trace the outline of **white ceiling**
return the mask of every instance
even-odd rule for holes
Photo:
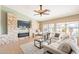
[[[6,5],[6,7],[13,9],[25,15],[26,15],[34,20],[41,21],[52,19],[59,18],[57,17],[62,17],[72,15],[79,14],[79,5],[43,5],[43,8],[48,9],[51,11],[47,13],[49,13],[49,15],[45,15],[41,16],[39,15],[35,15],[36,13],[35,14],[34,10],[39,9],[39,5]]]

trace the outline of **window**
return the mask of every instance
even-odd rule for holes
[[[67,27],[65,25],[67,24],[64,23],[57,23],[56,26],[56,32],[61,32],[63,28],[64,29]]]
[[[48,24],[44,24],[43,27],[43,33],[49,32],[48,31],[49,24],[48,26]]]
[[[78,34],[78,29],[79,31],[78,24],[79,26],[78,22],[68,22],[67,25],[67,33],[68,33],[70,28],[71,29],[73,30],[72,34],[73,36],[77,36]]]
[[[43,27],[43,32],[61,32],[64,28],[65,30],[65,32],[69,33],[69,30],[70,28],[73,29],[73,34],[72,32],[73,36],[78,37],[79,33],[79,22],[68,22],[66,23],[62,23],[50,24],[44,24]]]
[[[54,24],[44,24],[43,27],[43,32],[54,32]]]
[[[49,24],[49,32],[51,32],[51,33],[55,31],[54,24]]]

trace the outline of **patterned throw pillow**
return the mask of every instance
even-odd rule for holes
[[[71,54],[71,50],[72,50],[70,45],[66,43],[61,43],[63,44],[59,44],[61,45],[57,48],[60,50],[64,52],[69,54],[70,52]]]

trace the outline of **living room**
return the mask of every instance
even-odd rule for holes
[[[8,54],[12,53],[13,54],[51,54],[49,53],[58,54],[66,54],[64,53],[68,54],[70,53],[71,55],[71,50],[74,50],[76,54],[79,53],[78,48],[79,42],[78,38],[79,40],[79,6],[77,5],[66,5],[68,6],[64,5],[43,5],[45,6],[41,5],[0,5],[0,53],[5,54],[5,53]],[[63,48],[65,51],[63,52],[59,47],[59,49],[54,48],[57,46],[51,48],[51,44],[55,45],[51,42],[57,41],[54,43],[60,47],[59,44],[59,43],[63,42],[64,38],[63,40],[59,37],[64,35],[65,40],[66,39],[70,39],[72,37],[74,38],[75,36],[75,41],[77,41],[71,45],[68,45],[68,46],[64,48],[68,48],[67,47],[69,48],[66,50]],[[73,49],[72,45],[74,46],[75,49]],[[74,44],[76,43],[78,45],[73,45]],[[63,31],[63,35],[61,34]],[[45,11],[45,12],[42,11],[46,10]],[[56,38],[54,37],[55,35],[56,37]],[[58,45],[57,43],[58,41]],[[65,36],[66,35],[68,36]]]

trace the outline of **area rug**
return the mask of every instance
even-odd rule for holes
[[[32,43],[27,43],[20,46],[24,53],[25,54],[43,54],[44,53],[44,49],[42,49],[44,48],[40,49],[34,46],[34,42],[30,42]]]

